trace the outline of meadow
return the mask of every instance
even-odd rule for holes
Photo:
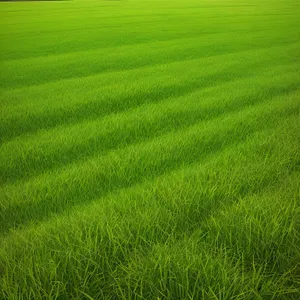
[[[120,299],[159,300],[300,299],[300,2],[293,0],[120,0],[76,0],[72,1],[0,2],[0,300],[53,299],[115,300]]]

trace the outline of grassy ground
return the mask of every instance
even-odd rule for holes
[[[300,299],[300,132],[300,4],[293,0],[189,0],[135,1],[74,0],[76,1],[0,3],[0,86],[1,108],[0,137],[0,299],[196,299]]]

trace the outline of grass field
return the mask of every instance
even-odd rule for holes
[[[293,0],[139,0],[76,0],[64,1],[0,3],[0,111],[0,299],[90,299],[204,300],[215,299],[300,299],[300,2]]]

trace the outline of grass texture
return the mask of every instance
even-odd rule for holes
[[[28,2],[0,3],[0,95],[1,99],[0,144],[0,299],[16,300],[20,299],[82,299],[197,300],[300,299],[300,7],[297,0],[188,0],[136,1],[75,0],[71,1]]]

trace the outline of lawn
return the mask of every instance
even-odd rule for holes
[[[97,300],[136,299],[159,300],[300,299],[300,2],[293,0],[119,0],[76,0],[72,1],[0,2],[0,278],[0,300],[53,299],[61,300],[76,299]]]

